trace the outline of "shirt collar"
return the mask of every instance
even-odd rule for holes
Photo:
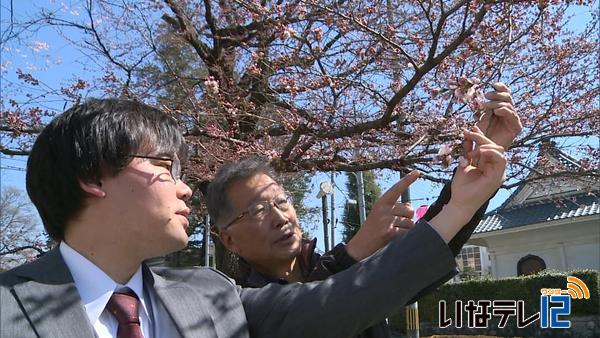
[[[72,276],[86,310],[89,319],[92,324],[97,321],[107,304],[113,292],[126,288],[133,290],[139,298],[143,311],[145,311],[149,318],[152,318],[149,313],[144,293],[142,267],[141,265],[129,281],[124,285],[119,284],[113,280],[101,269],[63,241],[59,245],[60,252]]]
[[[301,244],[301,252],[297,259],[296,263],[299,264],[303,277],[307,278],[314,264],[313,259],[317,239],[310,240],[303,237]],[[250,271],[247,276],[245,282],[245,286],[257,288],[262,287],[270,283],[276,283],[284,285],[290,283],[283,278],[279,278],[262,273],[258,271],[248,263],[240,257],[242,261],[250,266]]]

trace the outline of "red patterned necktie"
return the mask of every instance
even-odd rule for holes
[[[139,305],[139,301],[135,293],[131,289],[125,293],[119,292],[113,293],[106,307],[110,312],[117,319],[118,323],[117,338],[144,338],[142,332],[138,313]]]

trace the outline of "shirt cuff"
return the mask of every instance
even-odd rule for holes
[[[338,264],[342,269],[346,269],[358,262],[350,255],[349,255],[346,249],[345,244],[341,243],[337,245],[329,252],[333,255],[333,256]]]

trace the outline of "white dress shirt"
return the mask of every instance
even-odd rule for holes
[[[180,335],[169,315],[152,288],[147,291],[144,287],[141,265],[126,285],[122,285],[114,281],[103,271],[93,263],[62,241],[59,246],[60,253],[70,271],[83,303],[88,317],[96,333],[99,338],[116,338],[118,325],[116,318],[105,308],[114,291],[123,291],[128,288],[135,292],[140,301],[139,314],[141,328],[145,338],[174,337],[179,337]]]

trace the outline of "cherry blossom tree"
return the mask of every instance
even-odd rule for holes
[[[6,187],[2,192],[0,198],[0,270],[6,270],[15,266],[31,260],[48,250],[47,240],[44,238],[31,209],[31,204],[24,195],[22,191],[14,187]]]
[[[46,42],[35,40],[39,29],[52,29],[85,59],[89,72],[64,76],[71,82],[57,88],[47,86],[32,73],[3,64],[4,72],[12,71],[20,82],[2,93],[2,110],[0,151],[5,154],[26,154],[33,136],[58,109],[50,109],[38,103],[40,97],[56,97],[74,104],[88,96],[120,96],[134,98],[161,107],[178,119],[192,150],[189,172],[200,180],[208,179],[220,164],[250,154],[264,154],[279,171],[352,171],[385,168],[405,171],[418,168],[431,180],[440,182],[451,173],[444,164],[458,151],[461,131],[481,114],[481,91],[490,90],[489,84],[500,80],[511,86],[514,102],[525,128],[508,153],[510,164],[508,176],[515,182],[527,178],[537,160],[539,146],[549,140],[581,140],[598,135],[598,68],[597,47],[598,14],[596,1],[393,1],[312,0],[260,1],[247,0],[195,1],[171,0],[142,2],[129,0],[89,0],[70,8],[47,6],[26,19],[15,14],[4,24],[1,39],[4,48],[14,48],[34,38],[33,48],[44,51]],[[576,172],[553,167],[535,169],[543,176],[556,175],[598,176],[598,147],[574,144],[584,165]],[[591,15],[586,27],[573,32],[572,8],[587,8]]]

